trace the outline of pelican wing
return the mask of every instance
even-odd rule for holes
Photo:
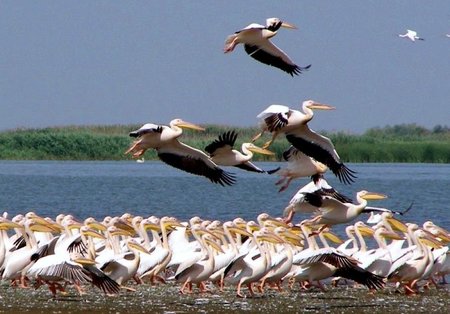
[[[260,173],[265,173],[266,171],[258,167],[249,161],[246,162],[241,164],[239,164],[235,165],[235,167],[248,171]]]
[[[146,134],[151,133],[161,133],[163,129],[162,126],[150,123],[147,123],[137,130],[130,132],[129,135],[131,137],[139,137]]]
[[[309,254],[297,255],[294,260],[294,263],[299,265],[316,263],[317,262],[322,262],[327,263],[334,266],[338,268],[345,267],[351,267],[356,266],[358,262],[354,258],[347,256],[333,248],[323,248],[316,250],[305,250]]]
[[[193,174],[207,177],[211,182],[220,184],[221,185],[232,185],[235,181],[234,175],[225,171],[217,166],[206,154],[199,150],[191,147],[175,139],[158,149],[157,148],[158,157],[164,162],[174,167]]]
[[[300,67],[295,64],[283,51],[273,44],[268,40],[266,40],[259,45],[255,45],[245,44],[244,48],[248,55],[260,62],[268,65],[276,67],[286,72],[292,76],[300,74],[303,71],[309,69],[310,65],[304,67]]]
[[[220,137],[205,147],[205,151],[209,153],[212,158],[215,154],[219,154],[221,150],[225,150],[228,154],[230,150],[231,151],[235,143],[237,137],[237,133],[234,131],[228,131],[218,136]]]
[[[342,183],[349,184],[354,182],[355,172],[351,170],[341,162],[340,158],[335,149],[330,139],[315,132],[309,129],[305,124],[296,129],[295,134],[286,134],[286,138],[292,145],[305,154],[326,165],[338,178]]]
[[[385,283],[385,278],[374,274],[356,265],[351,266],[353,267],[343,267],[337,269],[334,275],[337,276],[343,277],[364,285],[373,290],[382,289]]]
[[[348,209],[348,206],[344,203],[330,196],[327,196],[319,195],[315,193],[305,193],[305,201],[314,206],[326,211],[333,210],[340,210],[344,211]]]

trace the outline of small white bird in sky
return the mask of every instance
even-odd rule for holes
[[[417,40],[423,40],[425,39],[418,36],[417,37],[417,32],[412,30],[409,30],[409,28],[405,34],[399,34],[398,36],[403,38],[405,37],[409,39],[414,42]]]

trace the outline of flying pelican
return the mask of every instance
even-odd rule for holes
[[[205,130],[198,126],[180,119],[175,119],[170,122],[170,126],[158,125],[150,123],[145,124],[139,129],[129,133],[130,137],[136,137],[138,138],[124,154],[131,153],[134,158],[139,157],[144,154],[147,149],[152,148],[156,149],[159,158],[164,162],[174,167],[193,174],[203,176],[207,178],[214,183],[222,185],[232,185],[234,182],[234,176],[218,167],[205,153],[181,142],[177,139],[182,133],[182,127],[198,130]]]
[[[351,203],[343,202],[329,196],[323,196],[312,193],[306,193],[305,197],[305,201],[310,203],[310,204],[319,208],[319,215],[308,221],[311,223],[323,224],[326,226],[337,224],[347,223],[355,219],[358,215],[362,213],[367,205],[367,200],[379,200],[387,198],[387,196],[379,193],[371,192],[364,190],[357,192],[356,196],[357,204]],[[323,229],[323,225],[319,232]]]
[[[274,155],[274,153],[266,149],[258,147],[252,143],[243,143],[241,149],[242,153],[234,149],[233,148],[238,134],[234,131],[229,131],[218,136],[220,137],[205,147],[205,151],[210,155],[212,161],[218,165],[223,166],[234,166],[249,171],[262,173],[266,172],[253,164],[250,160],[253,158],[253,152],[268,155]]]
[[[314,177],[313,180],[298,190],[295,194],[290,201],[288,206],[284,209],[283,216],[286,223],[292,222],[293,217],[296,212],[311,213],[317,211],[317,207],[311,204],[305,200],[306,193],[311,193],[323,196],[327,195],[332,197],[335,199],[344,203],[353,203],[352,199],[340,193],[330,186],[327,182],[322,176]]]
[[[407,29],[407,32],[404,34],[400,34],[397,36],[404,38],[406,37],[407,38],[414,42],[416,41],[414,40],[423,40],[425,39],[418,36],[417,37],[417,32],[412,30]]]
[[[290,109],[289,107],[281,105],[271,105],[257,116],[261,120],[260,124],[262,131],[253,138],[253,141],[257,139],[266,131],[272,132],[272,139],[261,147],[268,148],[279,134],[285,134],[288,141],[296,148],[306,155],[327,166],[338,178],[342,182],[349,185],[355,177],[354,171],[351,170],[343,164],[330,139],[315,132],[308,127],[308,123],[313,117],[313,109],[329,110],[336,109],[328,105],[318,103],[312,100],[307,100],[302,103],[303,113],[297,110]]]
[[[326,172],[328,168],[323,164],[306,155],[293,146],[291,145],[282,155],[284,160],[287,161],[287,166],[274,171],[268,172],[271,174],[275,174],[281,177],[274,185],[281,185],[279,192],[281,192],[287,189],[291,181],[297,178],[304,177],[319,177]]]
[[[311,65],[301,67],[297,65],[280,49],[269,40],[276,35],[278,30],[282,27],[293,29],[297,29],[294,25],[284,22],[277,18],[270,18],[266,20],[266,26],[254,23],[253,23],[242,29],[227,37],[225,44],[224,52],[228,53],[233,51],[236,45],[240,43],[244,44],[244,48],[247,54],[258,61],[262,63],[276,67],[286,72],[292,76],[300,74],[303,71],[309,69]]]

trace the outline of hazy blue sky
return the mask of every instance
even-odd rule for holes
[[[310,125],[317,130],[361,132],[371,127],[408,123],[414,123],[429,128],[438,124],[450,125],[450,39],[444,35],[450,32],[450,0],[418,1],[409,0],[349,1],[84,1],[4,1],[0,2],[0,130],[22,127],[39,127],[84,124],[168,123],[174,117],[197,123],[214,123],[241,126],[257,125],[256,115],[273,102],[297,108],[303,100],[311,99],[334,105],[338,110],[317,113]],[[297,26],[298,30],[282,29],[272,41],[281,48],[300,66],[312,64],[310,71],[293,78],[280,70],[259,63],[247,56],[241,45],[233,53],[225,55],[222,50],[226,36],[254,22],[264,24],[267,17],[278,17]],[[407,28],[415,30],[426,40],[414,43],[399,37]]]

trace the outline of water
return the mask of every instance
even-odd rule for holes
[[[60,213],[72,214],[81,220],[90,216],[100,219],[108,215],[114,216],[128,212],[132,214],[145,216],[154,215],[159,216],[170,215],[184,220],[196,215],[206,219],[218,219],[222,221],[235,218],[239,216],[247,220],[255,219],[260,212],[266,212],[274,216],[281,216],[284,208],[298,189],[310,181],[306,178],[294,180],[286,191],[278,194],[278,187],[274,185],[278,177],[265,174],[251,173],[232,168],[226,169],[236,174],[237,182],[234,186],[224,187],[210,183],[207,179],[182,172],[157,161],[138,163],[131,161],[92,162],[52,161],[0,161],[0,212],[7,211],[11,217],[17,214],[23,214],[31,210],[42,216],[54,217]],[[421,224],[428,219],[446,228],[450,228],[450,164],[348,164],[350,168],[358,172],[358,177],[355,183],[349,186],[341,184],[332,174],[327,174],[327,181],[340,192],[354,198],[356,192],[362,189],[387,194],[389,198],[381,201],[371,202],[372,206],[380,206],[402,211],[414,202],[413,208],[401,220]],[[259,163],[260,168],[269,169],[285,165],[282,163]],[[297,215],[295,221],[309,217]]]

